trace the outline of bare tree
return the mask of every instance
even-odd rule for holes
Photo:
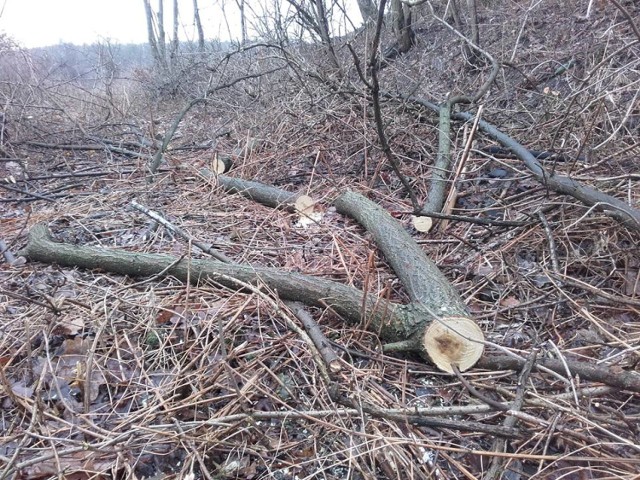
[[[404,16],[409,15],[409,28],[411,23],[410,8],[426,3],[428,3],[430,10],[434,13],[434,6],[426,0],[392,0],[392,8],[394,12],[394,30],[396,33],[397,43],[401,47],[406,45],[406,39],[400,37],[402,24],[398,25],[396,23],[402,19],[398,17],[399,8],[397,8],[396,3],[402,3]],[[468,26],[471,32],[470,37],[471,43],[480,47],[480,39],[476,0],[466,0],[467,10],[469,19]],[[456,29],[461,32],[465,32],[463,16],[456,0],[449,0],[446,4],[443,18],[448,18],[450,14],[454,21]],[[465,43],[463,43],[463,49],[465,53],[465,58],[473,64],[484,62],[484,57],[475,50]],[[395,53],[405,53],[402,51]]]
[[[164,0],[158,0],[157,21],[157,38],[158,48],[161,55],[166,66],[166,61],[167,57],[166,53],[166,33],[164,27]]]
[[[196,26],[198,37],[198,51],[202,53],[205,49],[204,33],[201,20],[199,11],[198,0],[193,0],[194,22]]]
[[[247,27],[246,23],[245,4],[245,0],[235,0],[240,12],[241,34],[241,44],[244,45],[247,43]]]
[[[167,67],[166,58],[164,54],[164,32],[161,20],[161,15],[160,11],[156,17],[159,21],[154,21],[154,15],[150,4],[150,0],[143,0],[147,23],[148,43],[149,43],[154,61],[157,67],[163,68],[163,69]],[[160,5],[162,5],[162,1],[160,1]],[[163,35],[159,35],[161,31]],[[162,43],[160,40],[162,37]]]
[[[447,10],[446,9],[444,17],[448,22],[450,14],[456,29],[461,32],[465,30],[457,0],[450,0]],[[474,51],[470,47],[467,42],[462,42],[462,46],[465,58],[469,59],[474,58]],[[478,31],[476,27],[476,32]]]
[[[393,20],[393,24],[397,42],[399,46],[400,53],[406,53],[415,42],[415,35],[411,26],[412,18],[411,6],[404,4],[399,0],[393,0],[392,4]]]
[[[377,13],[376,7],[372,0],[357,0],[358,7],[362,17],[365,24],[373,23],[376,19]]]
[[[156,66],[163,71],[168,71],[174,67],[176,62],[179,51],[179,9],[178,0],[173,0],[172,5],[172,15],[173,13],[171,38],[168,38],[164,23],[164,0],[158,0],[156,11],[154,11],[149,0],[143,0],[146,15],[147,25],[148,40]],[[195,14],[198,18],[199,30],[199,40],[204,47],[204,37],[197,10],[197,0],[194,0]]]
[[[112,44],[108,41],[97,45],[98,54],[99,68],[102,74],[100,78],[104,86],[105,94],[105,98],[108,99],[109,109],[107,116],[109,118],[115,115],[118,110],[115,91],[113,87],[117,76],[118,76],[118,66],[115,60],[116,53]],[[2,140],[0,135],[0,145]]]
[[[304,2],[296,0],[286,0],[295,10],[298,16],[299,23],[311,34],[316,38],[320,38],[320,43],[324,46],[329,58],[332,67],[337,71],[341,71],[340,63],[334,50],[329,24],[329,13],[325,5],[325,0],[312,0],[311,5],[305,5]]]
[[[411,6],[402,2],[401,0],[391,0],[391,10],[393,30],[395,41],[385,52],[384,59],[389,60],[394,58],[409,51],[415,43],[415,35],[412,28],[412,15]]]
[[[178,33],[179,21],[179,13],[178,0],[173,0],[173,37],[171,43],[170,56],[172,66],[175,62],[175,59],[178,53],[179,47]]]
[[[328,15],[324,0],[315,0],[314,3],[316,20],[319,27],[322,43],[326,47],[330,60],[335,68],[339,70],[340,66],[334,49],[330,33]]]
[[[475,45],[480,46],[480,42],[478,22],[477,13],[477,7],[476,0],[467,0],[467,7],[470,18],[471,40]]]
[[[471,31],[471,42],[476,46],[480,47],[480,39],[478,22],[477,13],[477,7],[476,0],[467,0],[467,8],[469,15],[469,24]],[[471,63],[475,65],[483,61],[482,56],[474,48],[469,49],[470,55],[468,58]]]

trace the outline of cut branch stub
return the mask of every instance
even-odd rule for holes
[[[300,195],[296,200],[294,205],[297,212],[303,214],[308,214],[312,212],[315,205],[315,201],[310,197],[306,195]]]
[[[220,155],[216,154],[213,159],[211,163],[211,167],[212,171],[216,174],[223,174],[228,172],[232,168],[233,162],[230,156],[226,155]]]
[[[433,225],[433,220],[429,217],[421,217],[412,215],[411,217],[413,226],[415,230],[421,233],[428,233],[431,229]]]
[[[450,317],[434,320],[425,331],[422,339],[425,350],[431,360],[437,367],[446,372],[453,373],[452,364],[457,366],[460,371],[464,371],[472,367],[481,358],[484,348],[484,336],[478,325],[471,319],[464,317]]]

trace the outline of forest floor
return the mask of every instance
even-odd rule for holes
[[[278,479],[471,478],[541,479],[640,478],[640,392],[538,368],[523,376],[520,371],[471,368],[461,381],[416,356],[381,353],[380,339],[363,325],[347,324],[329,309],[308,308],[341,360],[333,379],[357,406],[351,409],[334,402],[312,345],[288,326],[294,317],[273,291],[225,288],[210,282],[187,284],[170,277],[131,277],[20,260],[0,266],[0,478],[274,478]],[[184,101],[181,97],[155,103],[153,123],[141,113],[119,121],[85,121],[71,98],[61,111],[17,123],[3,151],[18,160],[0,162],[0,176],[9,179],[0,191],[0,237],[15,255],[27,244],[30,227],[45,222],[59,242],[137,252],[169,254],[178,258],[206,258],[193,244],[160,227],[131,205],[133,199],[239,263],[282,269],[334,280],[403,304],[408,296],[365,229],[337,212],[331,202],[348,188],[365,194],[400,222],[452,283],[487,336],[487,354],[502,350],[525,359],[534,355],[607,367],[612,372],[639,372],[640,349],[640,234],[599,211],[545,189],[516,158],[489,153],[482,148],[493,143],[479,134],[457,180],[458,195],[453,215],[520,222],[517,226],[492,226],[453,220],[437,221],[428,234],[413,229],[411,201],[379,150],[374,125],[361,98],[346,102],[336,95],[312,102],[293,80],[265,86],[252,81],[186,116],[153,183],[147,183],[149,150],[138,148],[140,156],[122,155],[95,142],[96,137],[133,150],[133,131],[165,132]],[[505,63],[486,104],[483,116],[532,150],[556,152],[544,166],[640,207],[637,90],[640,80],[640,49],[631,29],[612,3],[583,20],[577,2],[542,2],[554,8],[534,8],[496,3],[481,10],[482,45]],[[460,48],[437,22],[422,18],[415,48],[381,73],[385,88],[435,100],[479,86],[486,71],[473,77],[462,59]],[[425,199],[437,145],[437,118],[401,102],[384,103],[387,137],[418,197]],[[224,152],[235,160],[230,175],[309,195],[317,201],[315,222],[301,222],[298,214],[270,208],[223,190],[200,170]],[[454,125],[454,158],[460,159],[470,125]],[[453,422],[446,427],[401,420],[412,413]],[[500,437],[476,427],[480,425],[517,427],[517,435]],[[626,3],[638,24],[639,7]],[[224,130],[214,145],[203,143]],[[134,111],[145,112],[150,96]]]

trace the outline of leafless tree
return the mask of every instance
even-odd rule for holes
[[[473,44],[480,47],[480,37],[478,21],[476,0],[467,0],[467,9],[469,16],[469,25],[471,32],[471,37],[470,39]],[[477,64],[482,61],[482,56],[475,49],[471,49],[467,46],[464,47],[468,49],[470,55],[466,58],[473,64]]]
[[[173,0],[173,37],[171,41],[171,48],[170,52],[171,64],[175,64],[175,60],[178,53],[179,47],[178,26],[179,28],[179,13],[178,0]]]
[[[478,22],[477,13],[477,7],[476,0],[467,0],[467,8],[470,18],[471,40],[475,45],[480,46],[480,42]]]
[[[166,65],[166,33],[164,27],[164,0],[158,0],[157,21],[157,40],[159,51],[163,58]]]
[[[172,5],[173,16],[172,27],[172,37],[170,40],[169,50],[167,53],[167,35],[164,24],[164,0],[158,0],[157,9],[154,13],[149,0],[143,0],[147,23],[148,40],[156,66],[163,70],[167,70],[175,65],[179,49],[179,9],[178,0],[173,0]],[[197,7],[197,0],[194,0],[194,8]],[[204,42],[203,34],[200,41]],[[202,27],[200,23],[199,34]]]
[[[364,22],[366,24],[374,22],[376,18],[377,12],[376,6],[372,0],[357,0],[358,7]]]
[[[166,69],[167,65],[165,53],[164,41],[165,35],[162,21],[163,15],[163,2],[160,0],[159,5],[159,9],[154,20],[154,14],[149,0],[143,0],[147,23],[148,41],[156,66],[163,69]]]
[[[399,0],[393,0],[391,4],[393,19],[393,28],[396,39],[397,48],[400,54],[408,52],[415,42],[415,35],[411,26],[412,20],[412,16],[411,7],[403,3]]]
[[[331,67],[337,71],[341,70],[340,63],[338,60],[334,47],[330,29],[330,11],[326,9],[325,0],[312,0],[309,5],[303,1],[295,0],[287,0],[290,5],[294,8],[298,16],[298,20],[301,25],[306,28],[311,35],[319,39],[325,50],[328,56]]]
[[[237,5],[240,13],[241,33],[241,42],[244,46],[247,42],[247,27],[245,9],[245,0],[236,0]]]
[[[196,26],[198,37],[198,51],[202,53],[205,49],[204,33],[199,11],[198,0],[193,0],[194,22]]]

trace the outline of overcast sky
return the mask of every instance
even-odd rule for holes
[[[0,0],[0,33],[6,33],[22,46],[27,48],[54,45],[59,43],[90,44],[100,41],[110,40],[117,43],[142,43],[147,41],[145,13],[142,0]],[[239,13],[235,0],[199,0],[199,5],[202,22],[207,38],[216,38],[229,41],[229,29],[234,40],[240,40]],[[193,22],[193,0],[179,0],[180,16],[183,23],[179,36],[183,40],[196,40]],[[355,0],[343,0],[342,6],[357,23],[361,21]],[[165,1],[165,28],[171,32],[172,6],[170,1]],[[259,8],[260,0],[247,0],[247,6]],[[224,3],[227,23],[221,7]],[[157,7],[157,1],[151,1],[153,7]],[[335,33],[343,34],[345,30],[341,29]],[[256,14],[261,15],[259,10]]]
[[[92,43],[108,39],[122,43],[141,43],[147,41],[146,24],[142,0],[0,0],[0,32],[6,33],[24,47],[33,47],[53,45],[63,42],[79,44]],[[202,18],[207,36],[228,37],[217,0],[201,0],[199,4]],[[182,39],[193,39],[192,22],[192,0],[180,0],[181,16],[186,20],[180,35]],[[166,21],[171,21],[171,2],[166,2]],[[229,16],[235,14],[234,2],[229,2],[228,12]],[[171,27],[167,25],[169,32]],[[158,3],[153,1],[154,6]]]

